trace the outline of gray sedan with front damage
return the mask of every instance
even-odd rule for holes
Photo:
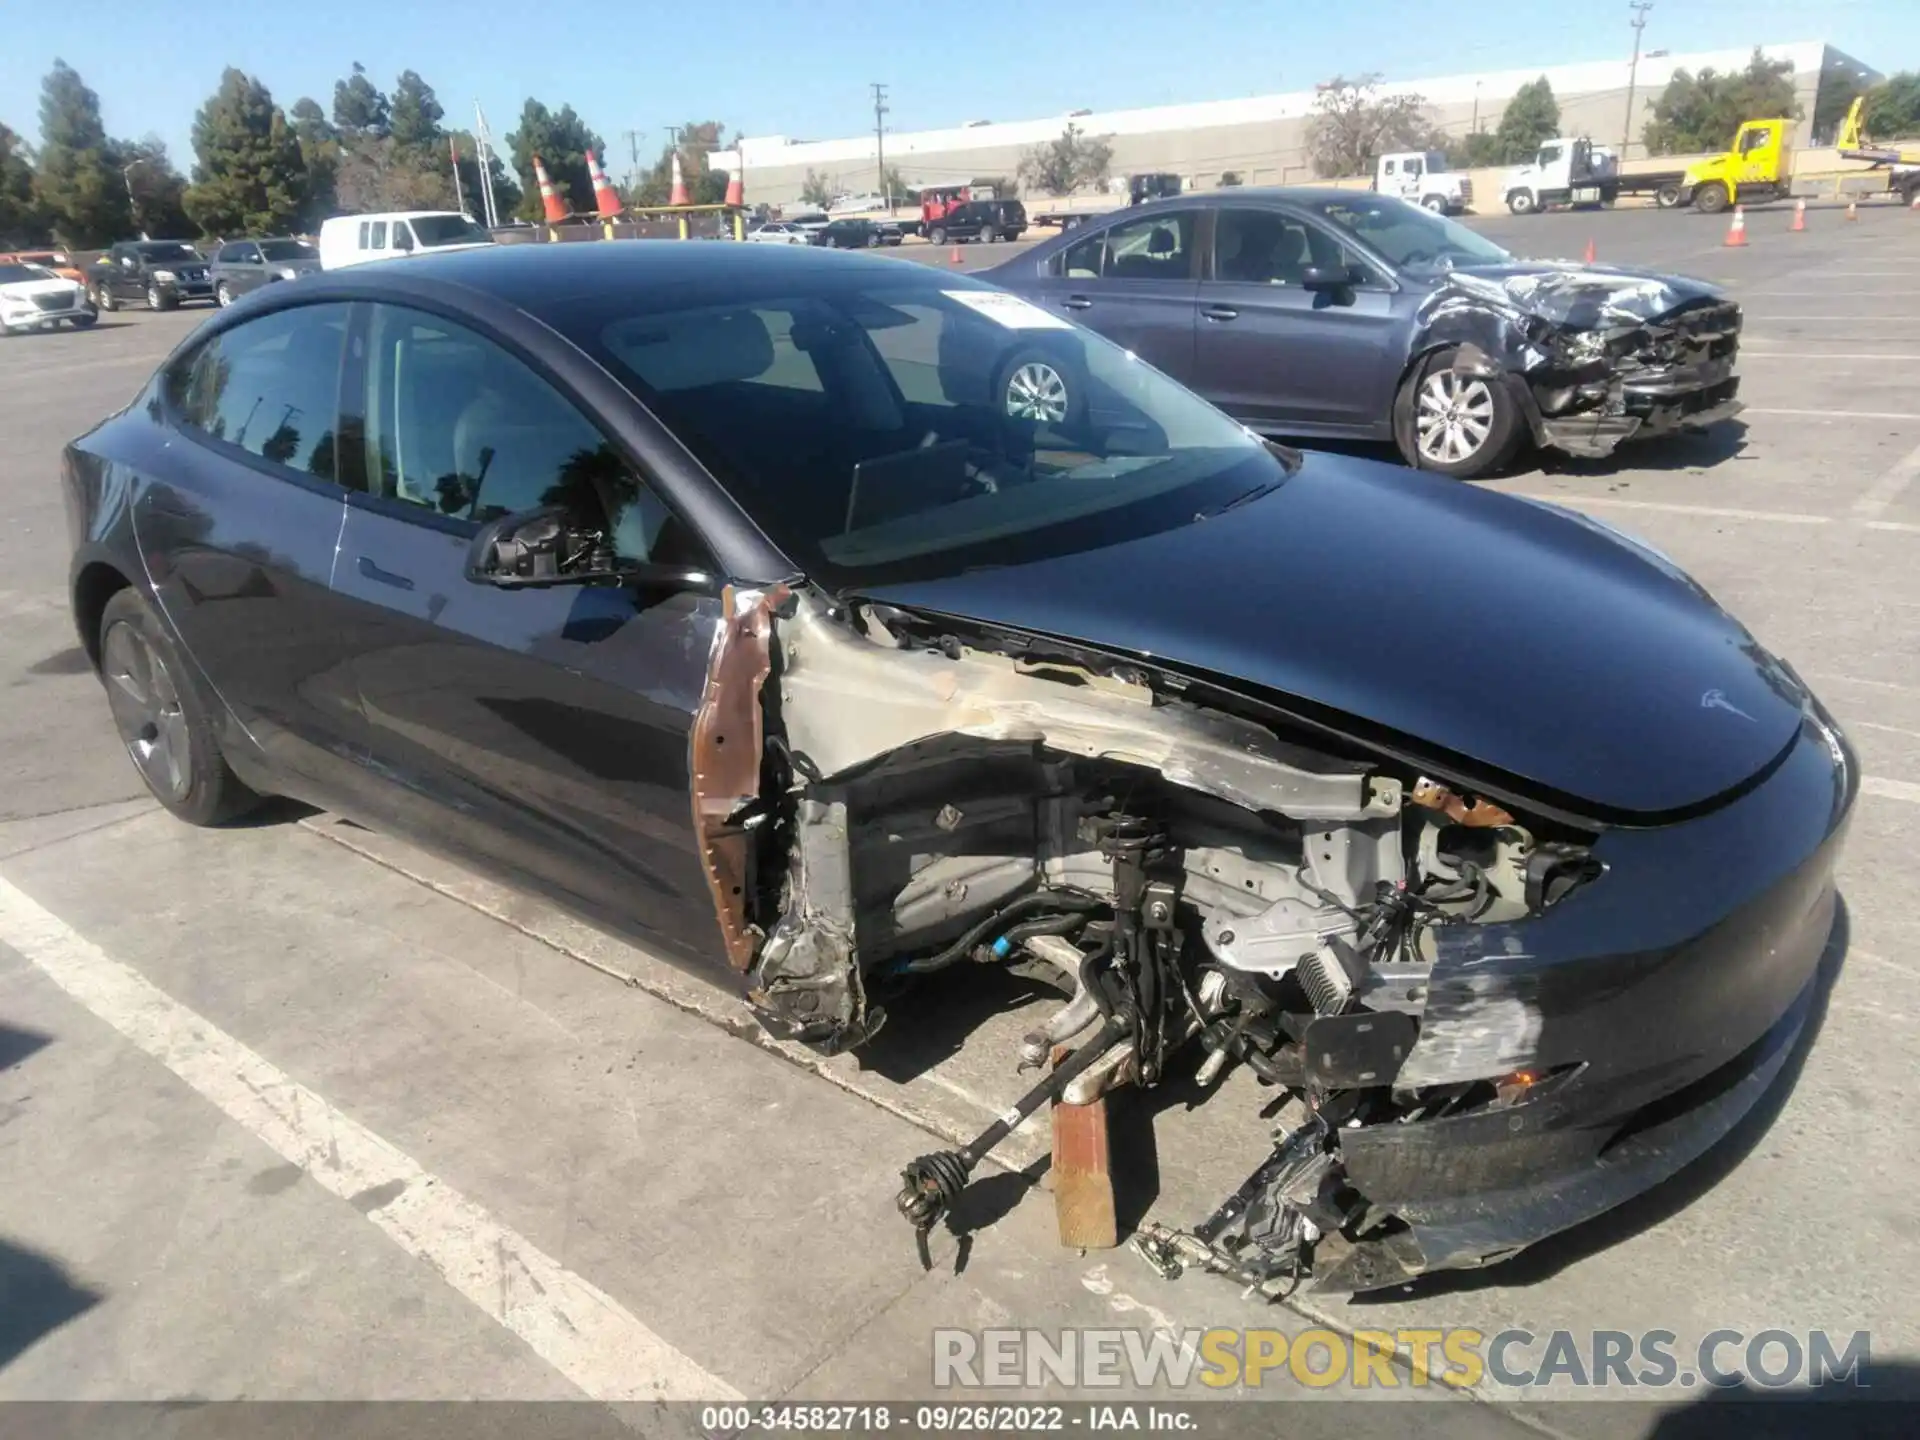
[[[1464,226],[1392,197],[1348,190],[1301,188],[1187,196],[1120,212],[1097,231],[1080,228],[985,273],[983,277],[1104,334],[1265,435],[1393,441],[1410,464],[1466,479],[1496,471],[1528,443],[1583,456],[1605,456],[1624,440],[1710,424],[1738,411],[1734,370],[1741,319],[1739,307],[1708,282],[1615,267],[1520,260]]]

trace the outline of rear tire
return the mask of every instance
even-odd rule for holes
[[[1715,215],[1725,212],[1732,204],[1730,193],[1727,186],[1720,182],[1710,182],[1700,187],[1694,196],[1694,205],[1702,214]]]
[[[992,226],[982,228],[979,237],[980,244],[994,244],[998,238],[996,232]]]
[[[1404,457],[1411,466],[1463,480],[1480,478],[1498,471],[1510,461],[1527,434],[1516,402],[1499,377],[1482,377],[1453,370],[1456,348],[1435,352],[1414,369],[1395,407],[1397,441]]]
[[[1680,205],[1682,197],[1681,187],[1675,183],[1657,187],[1654,196],[1654,202],[1657,208],[1666,209],[1676,208]]]
[[[151,607],[134,588],[126,588],[114,594],[102,611],[99,639],[100,667],[115,725],[136,768],[156,800],[179,819],[198,826],[220,825],[257,807],[263,799],[236,778],[221,753],[209,710],[192,682],[189,667]]]
[[[946,230],[942,227],[936,226],[928,232],[929,242],[936,247],[944,244],[946,239]]]

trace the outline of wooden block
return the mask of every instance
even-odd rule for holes
[[[1119,1242],[1116,1206],[1111,1172],[1107,1106],[1104,1096],[1087,1105],[1054,1104],[1052,1111],[1052,1182],[1060,1240],[1066,1247],[1095,1249],[1114,1248]]]

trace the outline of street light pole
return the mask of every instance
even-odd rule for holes
[[[132,187],[130,178],[131,170],[146,162],[141,158],[137,158],[122,167],[123,181],[129,202],[130,216],[143,239],[149,238],[144,230],[138,227],[138,202]]]
[[[1629,8],[1636,13],[1630,23],[1635,32],[1633,55],[1630,67],[1620,160],[1623,166],[1628,157],[1630,143],[1637,75],[1637,67],[1640,56],[1642,37],[1646,22],[1646,12],[1653,8],[1653,0],[1630,0]]]

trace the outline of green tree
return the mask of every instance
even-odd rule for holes
[[[1877,140],[1890,140],[1920,134],[1920,72],[1898,72],[1868,92],[1862,115],[1863,128],[1867,135]]]
[[[458,164],[462,197],[468,212],[484,219],[484,207],[477,155],[477,141],[470,131],[449,132],[459,157]],[[503,217],[511,216],[522,201],[521,187],[502,161],[498,153],[489,152],[488,167],[498,213]]]
[[[305,215],[309,198],[308,176],[296,134],[262,82],[231,66],[224,71],[218,91],[198,110],[192,131],[196,157],[193,182],[185,194],[186,213],[210,235],[283,233],[295,229]]]
[[[1352,79],[1339,76],[1319,87],[1307,128],[1307,150],[1316,174],[1326,178],[1370,174],[1382,153],[1436,148],[1437,131],[1426,113],[1424,97],[1413,93],[1381,95],[1379,74],[1365,74]]]
[[[335,83],[332,116],[334,125],[344,138],[381,137],[388,133],[390,113],[388,98],[371,83],[360,61],[352,64],[350,75]]]
[[[178,237],[191,233],[192,225],[184,204],[186,181],[173,164],[163,141],[151,134],[138,140],[109,141],[108,153],[111,163],[122,172],[131,195],[132,226],[138,233],[156,238]]]
[[[68,247],[85,248],[104,245],[130,234],[131,216],[125,180],[109,159],[98,95],[86,86],[77,73],[58,58],[44,80],[40,111],[41,142],[34,177],[36,205],[56,238]]]
[[[1525,163],[1533,157],[1542,142],[1557,135],[1560,127],[1560,110],[1548,79],[1543,75],[1534,81],[1520,86],[1503,111],[1494,135],[1493,152],[1499,164]]]
[[[441,144],[443,139],[440,122],[445,115],[432,87],[415,71],[408,69],[399,75],[389,101],[389,132],[394,140],[403,145],[424,148]]]
[[[308,230],[317,229],[319,222],[339,209],[336,184],[343,149],[340,135],[318,102],[304,96],[288,111],[288,122],[293,131],[307,175],[307,203],[303,223]]]
[[[40,243],[44,235],[44,226],[34,196],[34,171],[31,154],[21,136],[0,122],[0,248],[15,248]]]
[[[545,217],[532,164],[533,156],[539,156],[563,204],[586,214],[593,210],[593,194],[585,160],[589,147],[598,155],[605,149],[602,140],[590,130],[569,104],[554,112],[533,97],[525,102],[518,128],[507,137],[507,146],[523,192],[517,211],[523,219],[538,221]]]
[[[800,199],[808,204],[823,209],[832,201],[833,187],[828,176],[809,167],[806,173],[800,191]]]
[[[1082,186],[1104,185],[1110,168],[1112,145],[1104,138],[1089,138],[1070,121],[1058,138],[1025,151],[1018,163],[1018,178],[1022,186],[1052,195],[1065,195]]]
[[[1468,169],[1490,167],[1508,162],[1494,133],[1477,131],[1467,135],[1448,139],[1442,147],[1451,167]],[[1531,158],[1531,153],[1520,155],[1514,163],[1520,163]]]
[[[1768,61],[1757,47],[1742,72],[1721,75],[1709,67],[1694,75],[1683,69],[1675,71],[1663,93],[1651,103],[1652,119],[1644,126],[1642,138],[1649,154],[1662,155],[1725,151],[1744,121],[1776,117],[1800,118],[1801,108],[1794,93],[1792,61]]]
[[[1866,91],[1862,81],[1854,72],[1836,67],[1822,72],[1817,86],[1812,127],[1814,143],[1822,145],[1833,143],[1846,114],[1855,99]]]
[[[333,178],[337,206],[348,212],[423,209],[452,209],[454,201],[452,174],[447,157],[434,149],[403,145],[391,136],[365,136],[349,142],[344,148]]]

